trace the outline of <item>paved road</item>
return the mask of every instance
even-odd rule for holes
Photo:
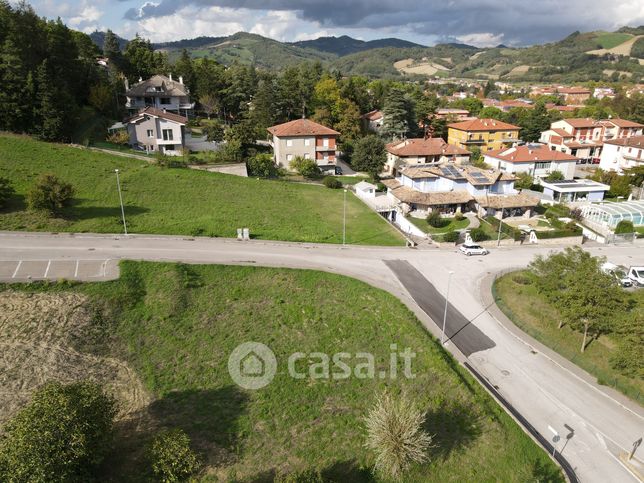
[[[630,448],[632,443],[644,434],[644,410],[612,390],[594,385],[587,375],[511,327],[507,327],[489,313],[493,310],[483,298],[492,275],[500,270],[525,266],[535,254],[546,253],[552,249],[537,246],[494,250],[487,257],[464,257],[454,250],[363,247],[342,248],[337,246],[253,241],[245,242],[223,239],[191,239],[172,237],[131,237],[78,235],[0,234],[0,261],[82,260],[88,258],[105,260],[132,259],[179,261],[190,263],[219,263],[319,269],[355,277],[391,292],[414,311],[430,333],[441,336],[437,324],[420,308],[419,303],[436,319],[436,306],[441,300],[437,292],[445,293],[448,271],[454,271],[450,293],[453,309],[494,344],[489,348],[472,352],[467,358],[454,343],[447,347],[459,361],[469,363],[544,437],[550,438],[549,425],[563,436],[568,433],[566,426],[574,429],[574,434],[565,447],[564,454],[582,481],[607,482],[636,481],[617,459],[617,454]],[[588,247],[594,254],[607,256],[611,262],[627,265],[642,263],[642,245],[630,247]],[[386,261],[405,261],[412,269],[398,270],[402,283],[388,266]],[[107,264],[105,278],[117,276]],[[464,322],[449,318],[450,328]],[[414,274],[412,284],[406,278],[409,273]],[[422,282],[415,271],[421,274],[428,282]],[[414,284],[419,284],[420,290],[415,293]],[[437,293],[428,293],[430,285]],[[410,291],[417,297],[417,304]]]

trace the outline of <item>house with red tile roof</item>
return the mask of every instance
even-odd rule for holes
[[[475,119],[471,120],[454,123],[448,125],[448,144],[467,149],[473,146],[478,146],[482,152],[494,149],[499,149],[511,146],[519,141],[519,137],[520,127],[507,123],[493,119]]]
[[[291,170],[291,162],[298,156],[308,159],[315,160],[322,171],[334,172],[337,156],[337,139],[340,134],[339,132],[307,119],[299,119],[274,126],[268,128],[268,132],[272,135],[272,145],[274,152],[274,159],[277,165]]]
[[[623,119],[615,119],[597,120],[590,118],[571,118],[552,123],[550,129],[541,133],[540,142],[547,144],[549,148],[579,157],[581,164],[590,163],[598,164],[604,143],[609,140],[627,138],[633,136],[641,135],[644,125]]]
[[[185,146],[185,126],[189,120],[185,117],[152,107],[146,107],[125,121],[129,137],[129,143],[133,148],[143,150],[147,152],[159,152],[166,155],[181,155]]]
[[[600,160],[599,167],[606,171],[615,171],[621,174],[626,169],[644,166],[644,134],[638,136],[624,137],[605,141]]]
[[[441,138],[412,138],[393,142],[386,145],[387,155],[387,161],[384,168],[385,175],[395,175],[397,170],[404,166],[418,166],[435,165],[441,163],[465,164],[469,162],[471,153],[465,149],[455,146],[450,145]]]
[[[527,144],[506,149],[496,150],[484,153],[484,159],[487,164],[501,171],[513,174],[528,173],[537,181],[548,176],[552,172],[557,171],[561,172],[566,180],[571,180],[574,178],[575,170],[578,158],[569,154],[550,149],[546,146],[542,144]]]
[[[384,116],[381,110],[373,110],[361,116],[365,128],[370,131],[379,132],[382,127],[383,123]]]

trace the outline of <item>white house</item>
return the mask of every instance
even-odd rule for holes
[[[515,176],[496,170],[485,170],[469,166],[458,166],[448,164],[440,166],[420,167],[402,167],[396,178],[381,181],[388,187],[388,195],[400,205],[403,212],[416,212],[416,216],[425,216],[429,212],[436,210],[448,215],[468,211],[477,211],[483,215],[500,215],[500,209],[511,208],[514,215],[525,214],[529,217],[532,208],[538,204],[538,200],[518,193],[514,188]]]
[[[606,171],[615,171],[621,174],[623,170],[640,166],[644,166],[644,136],[641,135],[632,137],[617,139],[605,142],[600,161],[600,168]]]
[[[546,146],[542,144],[529,144],[500,150],[485,152],[485,162],[496,169],[513,174],[528,173],[537,181],[548,176],[552,172],[557,171],[561,172],[565,180],[572,180],[575,173],[575,167],[578,160],[575,156],[555,150],[551,150]]]
[[[458,146],[450,145],[441,138],[411,138],[400,141],[393,142],[386,145],[387,156],[387,160],[383,169],[385,174],[390,175],[395,175],[398,168],[406,166],[408,167],[434,165],[449,162],[459,164],[467,164],[470,160],[471,152]]]
[[[602,201],[606,192],[610,190],[610,186],[588,179],[577,179],[571,180],[552,182],[540,181],[544,189],[543,193],[547,198],[560,203],[564,202]]]
[[[188,121],[185,117],[172,113],[156,109],[151,107],[147,107],[125,121],[129,137],[129,143],[133,148],[143,150],[147,152],[158,152],[168,155],[181,155],[185,145],[185,126]]]
[[[140,77],[138,83],[134,84],[130,87],[127,80],[125,81],[126,97],[126,107],[132,114],[143,108],[151,107],[179,114],[183,113],[186,117],[192,112],[194,105],[190,100],[190,92],[187,86],[183,82],[183,78],[179,77],[178,81],[173,79],[171,74],[169,77],[162,75],[155,75],[148,79],[144,80]]]

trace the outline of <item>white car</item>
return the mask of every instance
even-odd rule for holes
[[[644,266],[634,266],[629,268],[628,274],[628,278],[632,280],[634,285],[639,286],[644,286]]]
[[[625,287],[630,287],[633,285],[633,281],[627,276],[627,271],[625,267],[608,262],[605,262],[601,267],[601,271],[613,277],[620,286]]]
[[[486,255],[489,253],[487,249],[479,245],[468,245],[464,244],[459,247],[459,250],[467,256],[476,255]]]

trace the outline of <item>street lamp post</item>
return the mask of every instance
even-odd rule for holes
[[[346,244],[346,205],[347,189],[344,189],[343,211],[343,238],[342,245],[345,246]]]
[[[128,234],[127,229],[126,221],[125,217],[124,208],[121,190],[119,174],[119,170],[115,169],[116,176],[117,180],[117,188],[118,190],[120,203],[122,218],[124,229],[124,234],[126,235]]]
[[[502,223],[503,217],[503,208],[501,208],[501,218],[499,222],[499,226],[497,242],[497,246],[501,245],[500,244],[501,234]]]
[[[446,294],[445,301],[444,313],[442,329],[441,336],[441,345],[444,345],[446,324],[446,320],[448,304],[450,287],[451,282],[451,278],[454,273],[453,271],[449,271],[448,281]]]

